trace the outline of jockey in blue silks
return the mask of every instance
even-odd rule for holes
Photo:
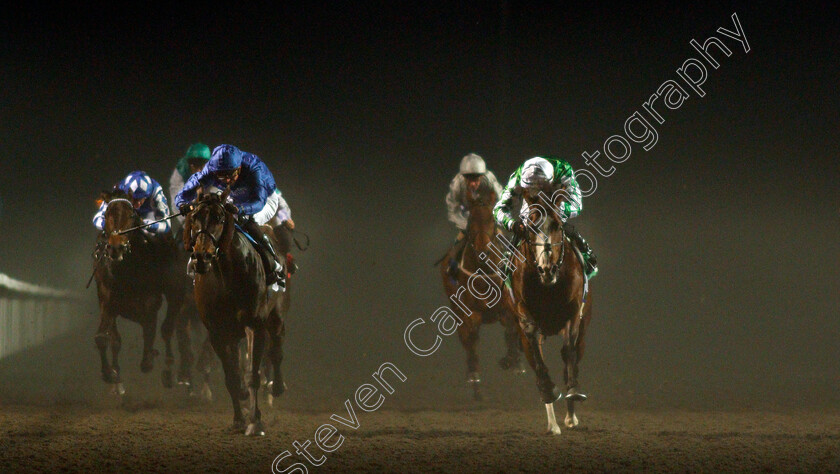
[[[274,177],[262,160],[254,154],[244,152],[231,145],[220,145],[214,149],[210,159],[202,170],[192,175],[185,184],[183,189],[175,198],[175,206],[183,212],[189,210],[190,203],[196,198],[198,188],[223,190],[230,186],[229,201],[237,207],[240,226],[258,243],[257,247],[266,265],[267,282],[274,289],[285,288],[285,259],[280,259],[270,239],[259,226],[268,223],[282,225],[290,229],[294,227],[289,208],[276,186]]]
[[[144,224],[169,217],[170,213],[167,202],[160,184],[143,171],[133,171],[114,187],[125,192]],[[148,235],[168,233],[171,229],[169,221],[165,220],[146,227],[142,230]],[[104,230],[104,218],[108,203],[103,201],[93,219],[94,226],[101,231]]]

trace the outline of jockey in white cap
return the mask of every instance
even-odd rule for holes
[[[459,246],[464,239],[469,217],[468,198],[468,193],[474,196],[489,195],[492,191],[498,199],[503,189],[494,174],[488,170],[482,157],[474,153],[470,153],[462,158],[460,165],[459,173],[452,179],[446,199],[449,220],[454,223],[459,231],[454,245]],[[457,263],[463,250],[463,245],[460,246],[449,263],[449,273],[454,276],[457,271]]]

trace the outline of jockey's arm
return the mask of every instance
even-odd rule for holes
[[[188,179],[183,188],[174,199],[174,205],[178,210],[184,204],[188,204],[195,200],[198,187],[201,186],[201,182],[207,174],[207,166],[201,171],[194,174]]]
[[[555,210],[559,213],[564,223],[567,219],[576,217],[582,209],[582,198],[579,186],[575,178],[573,170],[569,164],[564,162],[558,162],[555,167],[554,192],[552,197],[552,201],[556,206]]]
[[[241,215],[254,215],[265,207],[268,196],[268,193],[265,188],[265,187],[258,183],[250,189],[251,192],[248,200],[244,202],[236,203],[237,206]]]
[[[161,186],[159,184],[151,196],[152,201],[151,206],[154,211],[153,215],[143,220],[146,223],[156,220],[163,219],[170,216],[169,208]],[[169,232],[171,225],[169,220],[164,221],[153,224],[145,229],[147,232],[160,234]]]
[[[108,204],[103,201],[98,211],[95,215],[93,219],[93,223],[96,228],[101,231],[104,231],[104,217]]]
[[[279,190],[275,190],[278,200],[278,210],[276,215],[280,220],[282,224],[282,222],[291,221],[291,211],[289,206],[285,199],[283,198],[282,194]]]
[[[504,228],[511,231],[517,219],[513,216],[513,207],[515,198],[519,196],[519,188],[520,170],[517,170],[511,175],[507,184],[500,196],[499,200],[494,208],[493,213],[497,223]]]
[[[463,206],[460,199],[463,194],[464,181],[460,174],[451,181],[448,193],[446,197],[446,202],[448,214],[448,220],[454,223],[459,230],[465,230],[467,226],[467,219],[463,210]]]

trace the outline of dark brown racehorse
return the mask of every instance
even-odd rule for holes
[[[463,292],[460,300],[471,312],[456,329],[467,356],[467,383],[472,385],[475,399],[481,400],[478,350],[480,325],[501,322],[505,329],[505,339],[508,353],[498,362],[502,368],[523,372],[519,362],[520,349],[519,334],[515,318],[510,310],[511,302],[501,303],[500,299],[508,300],[510,296],[497,272],[500,259],[489,247],[498,234],[492,212],[492,207],[496,200],[496,194],[490,191],[489,196],[468,196],[469,215],[465,237],[461,244],[465,247],[458,265],[458,274],[456,280],[451,277],[446,264],[441,265],[441,275],[447,296],[452,297],[461,287],[467,289],[472,276],[476,288],[475,295],[470,291]],[[448,262],[456,252],[457,248],[453,248],[443,262]],[[487,293],[491,285],[496,289],[491,291],[500,297],[495,299]],[[460,310],[452,306],[452,310],[462,314]],[[480,255],[486,255],[485,260],[480,259]]]
[[[578,365],[583,355],[585,334],[591,317],[592,305],[592,293],[588,292],[584,303],[584,273],[582,257],[569,240],[565,237],[562,222],[554,210],[559,209],[563,196],[557,194],[552,207],[541,200],[526,198],[529,208],[529,232],[519,247],[523,260],[514,257],[516,268],[512,276],[513,310],[519,320],[522,336],[523,349],[530,364],[536,374],[538,389],[546,408],[549,431],[554,434],[561,434],[554,413],[553,402],[563,397],[567,406],[565,425],[570,428],[578,424],[573,403],[587,399],[578,389]],[[543,355],[542,345],[546,337],[561,334],[563,344],[561,352],[564,363],[565,398],[551,380]]]
[[[107,205],[104,228],[98,239],[94,276],[96,280],[100,311],[100,324],[94,339],[100,353],[102,377],[105,382],[113,384],[117,393],[124,393],[118,360],[121,342],[116,320],[118,315],[142,325],[144,343],[141,370],[146,373],[152,370],[156,353],[153,347],[156,334],[157,314],[164,296],[167,302],[167,311],[161,331],[166,346],[167,366],[163,374],[163,384],[171,386],[171,373],[169,367],[174,359],[171,344],[175,321],[183,303],[185,288],[181,275],[183,267],[177,268],[176,245],[171,233],[160,236],[149,236],[138,230],[122,235],[118,232],[143,224],[127,195],[120,190],[103,193],[100,197]],[[106,355],[110,346],[112,356],[110,363]]]
[[[271,339],[270,354],[275,380],[283,380],[280,372],[283,326],[279,311],[279,295],[265,286],[266,279],[260,256],[244,234],[235,231],[235,220],[232,206],[225,205],[228,193],[221,194],[200,194],[185,222],[185,245],[192,251],[191,260],[195,272],[194,293],[199,314],[207,329],[214,349],[222,363],[226,387],[230,395],[234,412],[233,430],[250,435],[263,435],[263,431],[257,395],[260,385],[259,370],[266,344],[266,333]],[[239,342],[246,334],[249,359],[251,363],[251,376],[246,381],[248,391],[242,391],[239,364]],[[247,428],[241,408],[240,400],[249,399]],[[280,395],[282,384],[274,383],[274,396]]]

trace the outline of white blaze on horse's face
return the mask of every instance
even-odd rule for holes
[[[554,254],[558,249],[557,245],[553,247],[550,236],[550,225],[551,219],[545,219],[539,229],[540,231],[535,233],[534,240],[534,249],[538,274],[540,278],[540,282],[545,286],[550,286],[556,283],[559,268]]]

